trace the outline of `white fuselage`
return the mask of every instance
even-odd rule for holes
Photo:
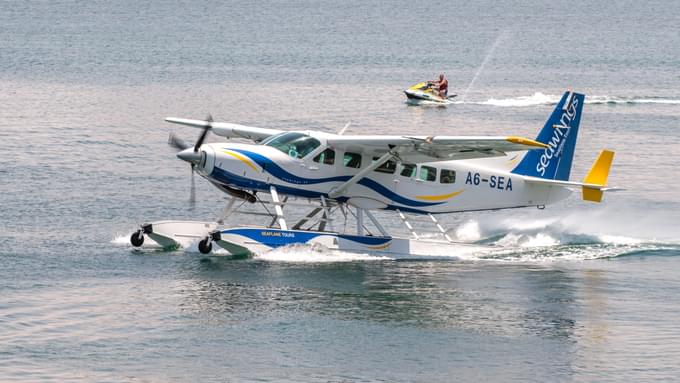
[[[390,209],[418,213],[441,213],[547,205],[567,197],[571,193],[568,189],[558,186],[539,185],[525,182],[524,176],[511,173],[512,169],[522,157],[524,153],[511,153],[504,157],[470,160],[443,161],[409,164],[396,160],[368,173],[343,191],[336,199],[364,209]],[[275,186],[279,194],[313,198],[326,197],[381,155],[358,148],[348,155],[345,151],[335,151],[333,160],[318,158],[321,153],[332,149],[327,147],[322,133],[304,132],[313,136],[321,142],[320,146],[302,158],[293,157],[296,153],[286,153],[274,147],[256,144],[222,143],[204,144],[200,150],[206,154],[197,167],[199,173],[217,183],[244,190],[269,191],[271,186]],[[356,164],[358,155],[361,164]]]

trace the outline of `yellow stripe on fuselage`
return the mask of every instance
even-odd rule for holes
[[[448,194],[442,195],[427,195],[417,196],[415,197],[422,200],[431,201],[440,201],[448,199],[456,196],[460,194],[465,190],[463,189]]]
[[[391,241],[387,243],[382,245],[370,246],[366,246],[370,249],[375,250],[380,250],[388,248],[391,244]]]
[[[223,150],[224,153],[232,156],[243,162],[255,171],[258,172],[258,170],[256,166],[246,157],[238,153],[228,150]]]

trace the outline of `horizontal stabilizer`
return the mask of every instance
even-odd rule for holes
[[[599,156],[582,182],[554,180],[536,177],[526,176],[524,180],[528,183],[559,186],[570,188],[581,188],[583,201],[601,202],[605,191],[616,191],[624,189],[613,187],[607,187],[606,184],[610,168],[613,160],[614,152],[606,150],[602,150]]]

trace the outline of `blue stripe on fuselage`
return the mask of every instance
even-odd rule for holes
[[[245,150],[239,149],[228,149],[245,155],[246,155],[266,171],[273,175],[275,177],[289,183],[303,185],[314,184],[337,181],[342,182],[349,180],[352,176],[340,176],[315,179],[299,177],[285,170],[270,159],[260,154]]]
[[[268,191],[271,184],[266,183],[235,175],[220,168],[215,167],[211,176],[214,179],[223,184],[230,185],[237,187],[246,189]],[[307,198],[318,198],[323,195],[324,197],[329,198],[327,193],[322,193],[308,190],[300,189],[279,185],[274,185],[280,193],[295,196]],[[404,212],[423,214],[431,213],[429,211],[406,207],[388,204],[385,210],[400,210]],[[346,197],[335,198],[340,202],[345,202],[349,199]]]
[[[300,185],[308,185],[329,182],[347,182],[352,176],[341,176],[322,178],[317,179],[307,178],[297,176],[285,170],[268,158],[260,154],[245,150],[239,149],[229,149],[247,156],[272,175],[277,178],[288,183]],[[395,202],[406,206],[421,207],[433,206],[442,204],[444,202],[437,202],[435,203],[416,201],[406,198],[390,190],[381,184],[364,176],[358,183]],[[294,192],[287,193],[307,197],[317,197],[321,195],[327,196],[326,193],[315,192],[287,187],[283,186],[275,185],[280,192],[285,193],[287,189]],[[249,184],[261,184],[263,187],[243,186],[265,190],[269,189],[269,185],[262,182],[254,181],[233,175],[234,176],[242,179]],[[220,168],[231,178],[232,174]]]

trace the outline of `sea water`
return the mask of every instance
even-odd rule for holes
[[[538,381],[670,381],[680,376],[680,229],[680,174],[680,50],[679,3],[616,1],[604,3],[347,1],[199,2],[65,1],[4,1],[0,5],[0,381],[8,381]],[[170,131],[192,142],[200,132],[163,122],[164,117],[204,118],[210,112],[215,119],[269,128],[337,131],[351,121],[347,134],[517,135],[533,138],[567,88],[587,94],[571,178],[580,181],[602,147],[616,152],[609,182],[627,190],[606,195],[603,204],[583,203],[578,195],[543,210],[527,209],[447,215],[440,218],[455,240],[490,246],[484,254],[401,261],[366,254],[334,253],[314,248],[285,248],[242,260],[198,255],[195,245],[168,253],[152,247],[133,250],[127,238],[142,222],[164,219],[213,219],[227,203],[219,192],[197,177],[197,204],[188,203],[192,170],[165,144]],[[447,108],[407,106],[402,90],[414,83],[436,77],[441,71],[448,76],[452,93],[467,93]],[[391,213],[377,214],[395,234],[408,234]]]

